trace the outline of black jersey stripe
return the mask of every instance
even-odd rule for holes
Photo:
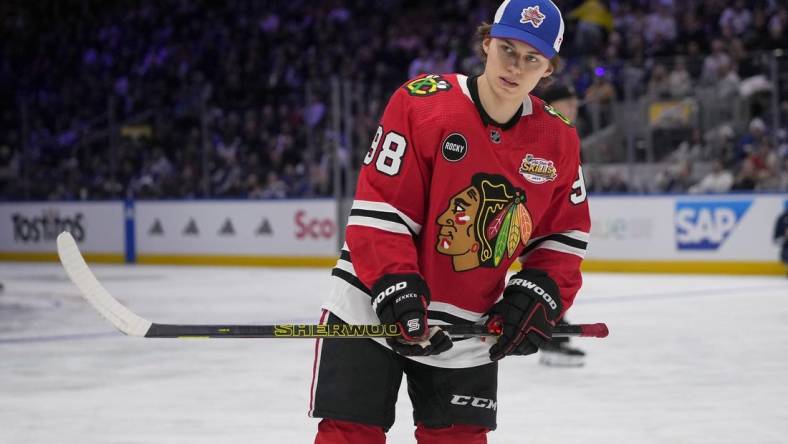
[[[345,281],[358,289],[368,295],[371,295],[371,291],[354,275],[346,271],[339,268],[333,268],[332,271],[332,275],[337,277]]]
[[[544,242],[549,241],[555,241],[580,250],[586,250],[588,242],[576,239],[563,234],[552,234],[539,239],[535,241],[526,247],[521,254],[522,256],[531,252]]]
[[[372,218],[397,223],[402,225],[410,232],[412,236],[416,237],[416,233],[413,230],[398,214],[394,213],[381,211],[361,209],[351,209],[350,216],[360,216]]]
[[[352,264],[351,255],[350,257],[350,252],[346,250],[341,250],[340,255],[340,260],[343,260],[348,262]]]

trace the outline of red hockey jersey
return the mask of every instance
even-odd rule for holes
[[[475,78],[455,74],[422,76],[406,83],[392,95],[364,160],[346,232],[346,243],[333,274],[334,289],[324,307],[349,323],[379,323],[371,308],[369,288],[386,273],[420,272],[431,290],[429,317],[431,325],[478,322],[485,312],[500,298],[508,268],[519,258],[524,268],[538,268],[547,272],[558,284],[565,310],[570,307],[581,284],[580,264],[586,250],[590,221],[579,157],[579,141],[575,130],[562,116],[539,99],[530,95],[510,122],[495,123],[481,107]],[[454,348],[440,355],[415,359],[434,366],[465,367],[490,363],[487,352],[491,344],[478,338],[457,342]]]

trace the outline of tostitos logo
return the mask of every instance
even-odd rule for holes
[[[527,181],[536,184],[542,184],[546,182],[555,180],[558,174],[553,161],[535,157],[531,154],[526,154],[525,158],[523,158],[519,171]]]

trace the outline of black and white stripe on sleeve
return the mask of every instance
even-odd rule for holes
[[[539,249],[546,249],[571,254],[578,256],[582,259],[585,255],[589,238],[589,234],[586,232],[575,230],[560,233],[556,233],[532,239],[528,242],[519,259],[524,261],[530,254]]]
[[[332,271],[332,275],[343,280],[367,295],[371,294],[370,289],[365,286],[357,276],[352,263],[349,249],[346,243],[345,243],[340,253],[340,256],[335,267]]]
[[[348,226],[363,226],[370,227],[393,233],[416,235],[420,233],[422,226],[411,219],[406,215],[387,203],[355,200],[352,207],[348,221]]]

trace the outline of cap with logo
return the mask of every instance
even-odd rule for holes
[[[496,38],[515,39],[531,45],[547,57],[552,58],[557,54],[563,41],[564,25],[560,10],[549,0],[504,0],[496,12],[490,35]]]

